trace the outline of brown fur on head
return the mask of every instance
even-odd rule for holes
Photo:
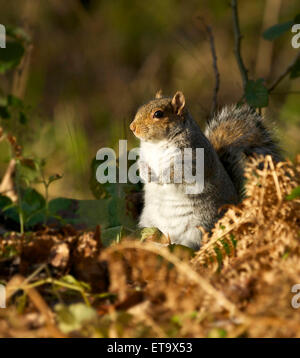
[[[130,128],[138,139],[146,141],[158,141],[166,139],[173,134],[175,130],[182,126],[185,119],[185,98],[182,92],[176,92],[173,98],[167,97],[162,97],[160,90],[156,95],[156,99],[153,100],[139,108],[132,123],[130,124]]]

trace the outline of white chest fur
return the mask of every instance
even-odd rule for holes
[[[169,235],[172,242],[180,243],[192,247],[198,247],[201,239],[201,234],[200,230],[196,228],[196,224],[193,207],[190,199],[176,184],[159,184],[153,182],[145,184],[145,204],[139,225],[142,227],[158,227],[165,235]],[[141,142],[140,160],[144,161],[157,175],[163,169],[170,165],[170,160],[178,154],[178,149],[174,146],[167,146],[167,142],[151,143]]]
[[[141,160],[147,163],[147,164],[154,172],[157,176],[160,172],[160,171],[170,166],[171,161],[177,156],[181,154],[178,148],[174,146],[168,146],[166,141],[161,141],[157,143],[141,142],[141,150],[140,152]]]

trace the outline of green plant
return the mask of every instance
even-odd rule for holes
[[[290,74],[290,80],[300,76],[299,70],[300,62],[300,52],[298,52],[293,60],[281,74],[268,87],[263,78],[255,79],[249,79],[248,71],[243,60],[241,52],[241,41],[243,37],[240,30],[237,0],[231,0],[232,14],[234,34],[235,43],[234,52],[241,76],[243,85],[243,94],[240,103],[245,102],[251,106],[251,107],[260,109],[268,106],[269,100],[269,96],[278,85],[286,76]],[[300,23],[300,13],[292,20],[281,24],[277,24],[266,30],[262,34],[263,38],[270,41],[274,40],[286,32],[290,30],[294,23]]]

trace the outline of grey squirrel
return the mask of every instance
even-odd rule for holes
[[[170,238],[171,242],[187,246],[196,250],[200,248],[201,242],[201,232],[198,227],[202,226],[206,231],[210,231],[224,212],[219,210],[224,204],[236,204],[241,200],[243,193],[244,169],[247,159],[255,154],[271,155],[275,162],[281,160],[280,149],[265,125],[262,117],[247,105],[226,107],[209,122],[203,133],[186,108],[185,98],[182,92],[178,91],[173,97],[163,97],[159,91],[154,99],[139,108],[130,127],[134,134],[141,142],[139,168],[144,170],[145,166],[159,177],[172,156],[177,151],[186,148],[204,148],[204,186],[202,192],[195,194],[187,194],[185,189],[188,184],[184,181],[180,184],[174,181],[168,182],[145,180],[144,191],[144,205],[139,223],[139,227],[155,227]],[[192,159],[192,167],[196,163]]]

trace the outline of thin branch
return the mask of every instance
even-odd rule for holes
[[[234,33],[235,41],[235,45],[234,49],[235,55],[238,65],[242,77],[244,92],[248,81],[248,71],[245,66],[241,55],[241,44],[242,36],[240,30],[238,14],[237,6],[237,2],[236,0],[232,0],[231,2],[232,12]]]
[[[269,88],[268,91],[270,94],[277,86],[290,72],[295,64],[300,58],[300,51],[299,51],[293,60],[287,67],[273,83]]]
[[[220,74],[217,65],[217,59],[214,39],[211,27],[205,24],[204,20],[203,23],[209,38],[210,45],[213,63],[213,67],[215,76],[215,85],[213,93],[213,97],[212,102],[210,116],[212,118],[217,108],[217,99],[220,86]]]
[[[10,161],[3,177],[0,184],[0,194],[6,193],[6,197],[7,196],[14,202],[18,201],[17,200],[17,194],[15,188],[15,183],[14,178],[16,170],[16,163],[15,159],[11,159]]]

